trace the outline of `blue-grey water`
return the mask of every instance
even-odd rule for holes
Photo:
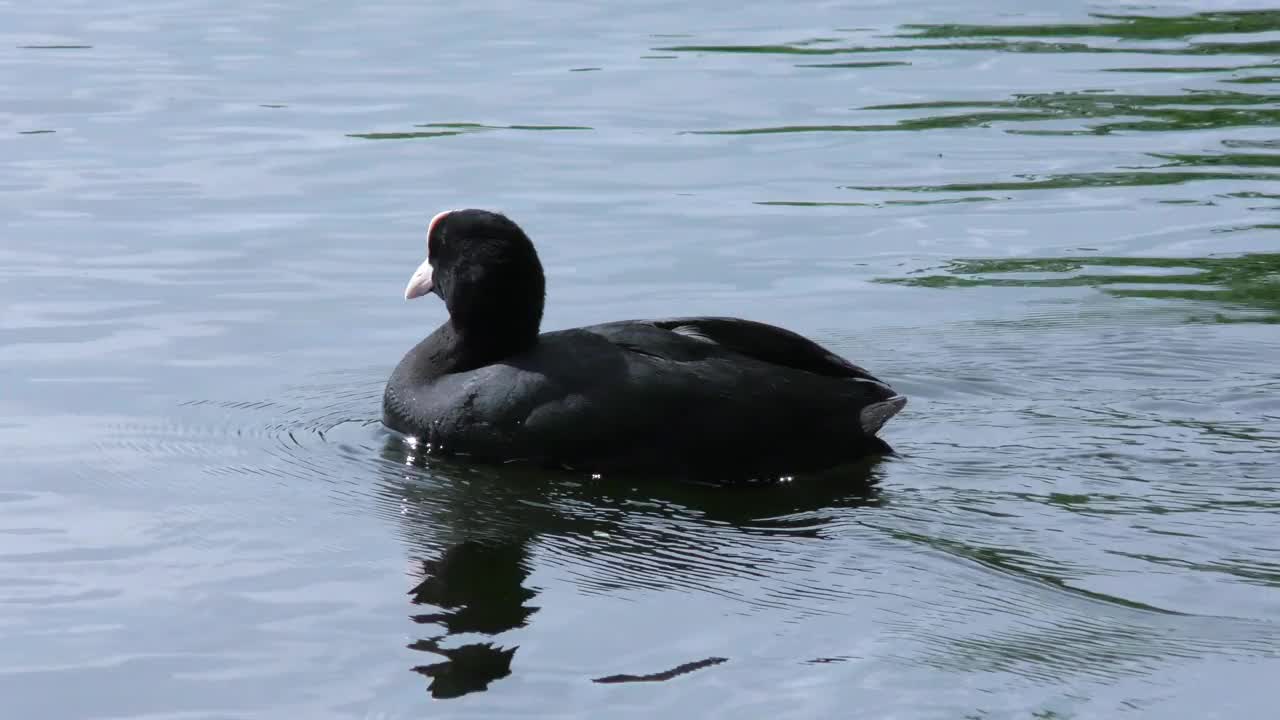
[[[490,717],[913,718],[1268,718],[1280,661],[1280,11],[1247,2],[911,2],[509,3],[168,1],[115,3],[0,1],[0,693],[6,717],[43,720]],[[438,300],[402,301],[433,213],[460,205],[503,209],[530,231],[549,273],[547,328],[676,313],[733,315],[786,324],[869,368],[912,399],[883,434],[902,454],[825,481],[736,490],[541,474],[424,461],[378,423],[381,384],[401,354],[445,317]]]

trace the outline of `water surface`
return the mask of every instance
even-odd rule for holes
[[[1265,717],[1280,663],[1280,374],[1280,220],[1280,11],[1238,3],[831,3],[799,10],[792,4],[501,5],[174,2],[0,4],[0,484],[0,693],[14,718],[98,718],[715,717],[1089,718]],[[402,353],[445,317],[434,299],[405,305],[399,291],[421,257],[426,219],[458,205],[504,209],[534,236],[549,274],[548,329],[643,315],[728,314],[787,324],[871,369],[912,399],[884,433],[901,456],[778,487],[733,489],[538,474],[427,461],[378,424],[381,384]]]

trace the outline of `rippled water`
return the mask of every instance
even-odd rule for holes
[[[13,718],[637,717],[1184,718],[1268,716],[1280,657],[1280,241],[1280,134],[1280,12],[1239,3],[941,3],[502,5],[172,2],[125,4],[0,2],[0,218],[0,695]],[[544,475],[425,461],[378,424],[381,384],[400,355],[444,317],[439,302],[399,300],[434,211],[464,205],[503,208],[532,233],[550,275],[547,328],[658,314],[729,314],[787,324],[865,365],[913,399],[884,432],[901,457],[779,487],[730,489]]]

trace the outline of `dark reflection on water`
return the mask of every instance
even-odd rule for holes
[[[410,591],[415,604],[437,606],[441,611],[413,616],[414,623],[441,625],[446,634],[422,639],[410,645],[412,649],[433,653],[442,657],[442,661],[412,668],[431,680],[429,688],[435,698],[451,698],[486,689],[490,682],[509,675],[515,648],[505,648],[486,642],[465,644],[450,648],[441,643],[450,636],[473,633],[492,635],[523,626],[536,609],[525,604],[537,594],[521,584],[528,575],[524,543],[520,542],[501,544],[491,541],[463,541],[446,548],[438,559],[422,561],[423,581]]]
[[[468,642],[465,635],[495,636],[527,625],[538,608],[530,603],[538,593],[527,585],[531,548],[559,538],[560,562],[577,563],[593,572],[581,582],[598,590],[640,587],[652,590],[690,589],[714,592],[717,578],[770,575],[769,566],[739,564],[731,547],[732,537],[710,538],[661,529],[672,516],[693,516],[725,533],[788,538],[819,538],[824,522],[811,516],[825,509],[879,506],[876,471],[884,458],[872,458],[812,477],[798,477],[788,482],[734,487],[679,482],[652,478],[620,484],[614,479],[582,477],[515,466],[478,468],[455,461],[427,460],[399,434],[386,433],[378,469],[381,500],[399,521],[411,556],[422,566],[421,580],[410,592],[414,604],[435,608],[412,617],[415,623],[439,627],[444,633],[417,640],[409,646],[444,659],[412,668],[430,679],[429,690],[436,698],[452,698],[487,689],[490,683],[509,675],[518,646],[506,647],[494,641]],[[699,658],[662,672],[620,673],[594,679],[597,683],[660,682],[727,661],[725,657]],[[652,525],[652,530],[639,536],[632,528]]]

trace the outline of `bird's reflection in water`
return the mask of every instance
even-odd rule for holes
[[[523,544],[501,544],[467,540],[448,547],[438,559],[422,561],[423,579],[410,593],[414,604],[437,607],[440,611],[414,615],[414,622],[442,626],[444,634],[418,640],[409,647],[442,656],[442,661],[415,667],[415,671],[431,678],[430,691],[436,698],[450,698],[485,689],[490,682],[508,675],[515,648],[507,649],[489,642],[468,643],[454,648],[446,648],[440,643],[448,637],[471,633],[494,635],[523,626],[536,608],[525,605],[536,593],[522,585],[529,573],[525,566],[525,553]]]
[[[413,621],[439,630],[409,645],[437,657],[412,669],[430,679],[429,691],[436,698],[451,698],[486,689],[494,681],[510,675],[517,646],[504,646],[496,636],[526,626],[538,608],[530,604],[537,592],[525,585],[531,571],[529,556],[534,544],[554,542],[557,551],[596,575],[598,587],[692,588],[737,577],[745,570],[733,544],[775,533],[790,539],[819,536],[823,523],[821,509],[880,504],[875,482],[877,457],[818,476],[777,483],[732,488],[669,481],[579,477],[514,465],[497,467],[424,459],[398,435],[389,435],[384,443],[378,472],[380,497],[393,510],[421,581],[408,593],[421,611]],[[643,672],[584,680],[618,682],[662,680],[726,661],[719,658],[691,658],[676,669],[642,668]],[[753,577],[769,574],[768,559],[755,554],[750,563]],[[661,562],[662,558],[697,558],[701,561]]]

